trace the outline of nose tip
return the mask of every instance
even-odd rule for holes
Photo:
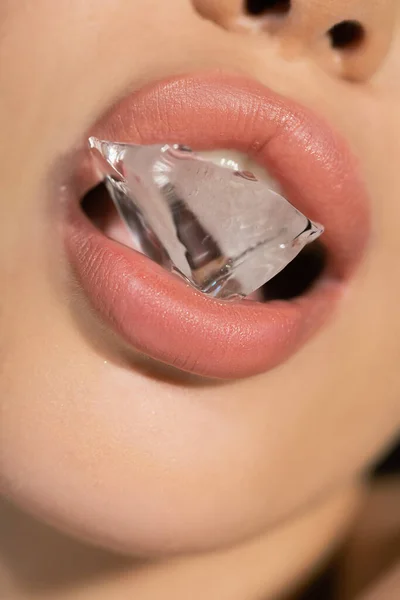
[[[346,79],[357,81],[367,80],[379,69],[387,54],[391,44],[396,14],[396,0],[193,0],[194,6],[201,15],[228,30],[246,32],[263,36],[273,36],[284,48],[290,48],[290,55],[307,55],[324,69],[334,75]]]

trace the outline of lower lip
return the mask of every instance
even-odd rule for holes
[[[241,378],[267,371],[287,359],[324,323],[340,296],[342,286],[338,280],[322,279],[311,292],[298,299],[290,301],[275,301],[264,304],[252,301],[228,302],[215,300],[198,293],[177,277],[170,274],[151,260],[108,238],[98,231],[79,209],[75,209],[69,219],[67,238],[72,262],[79,279],[93,306],[129,344],[142,353],[176,368],[202,376],[227,379]]]
[[[197,292],[181,280],[147,258],[108,238],[98,231],[80,209],[77,202],[70,202],[66,231],[66,245],[72,266],[92,305],[120,336],[138,351],[156,360],[197,375],[214,378],[233,379],[251,376],[270,370],[289,358],[322,326],[333,312],[341,295],[347,275],[335,277],[323,276],[309,293],[290,301],[275,301],[263,304],[251,301],[225,302],[209,298]],[[360,255],[366,239],[360,240],[353,253]],[[252,84],[247,81],[242,86],[248,87]]]

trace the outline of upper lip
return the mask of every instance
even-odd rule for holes
[[[219,377],[241,377],[264,371],[284,359],[321,324],[337,290],[351,274],[362,256],[369,234],[369,212],[366,192],[358,174],[357,164],[346,144],[324,121],[308,110],[276,94],[259,83],[238,76],[209,73],[175,78],[154,84],[129,96],[113,107],[89,133],[103,139],[144,144],[165,142],[188,144],[198,151],[219,148],[241,150],[264,166],[279,182],[285,196],[302,212],[325,227],[324,243],[328,251],[331,286],[319,286],[303,298],[290,302],[275,302],[270,305],[242,304],[233,306],[207,298],[191,290],[147,259],[102,236],[76,211],[70,211],[67,246],[74,265],[94,304],[135,347],[155,358],[198,374]],[[103,270],[96,269],[95,281],[86,266],[102,260]],[[127,288],[121,292],[121,282],[124,278]]]

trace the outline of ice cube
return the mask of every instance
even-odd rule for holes
[[[140,145],[117,143],[90,138],[89,142],[97,170],[104,180],[120,215],[132,235],[132,247],[148,256],[170,271],[179,274],[199,291],[217,298],[226,299],[249,296],[288,265],[306,245],[321,235],[324,227],[312,222],[281,195],[251,174],[215,164],[201,157],[186,146],[172,145]]]

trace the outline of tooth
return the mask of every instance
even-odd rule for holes
[[[254,171],[256,166],[242,154],[229,151],[197,154],[186,148],[166,145],[141,146],[101,141],[91,138],[90,144],[98,170],[102,172],[111,196],[122,218],[135,240],[134,247],[171,271],[180,274],[196,289],[211,296],[224,299],[249,296],[289,264],[306,244],[317,238],[323,231],[322,227],[313,223],[295,208],[281,195],[272,189],[273,181],[265,171],[261,169],[262,182],[246,177],[240,171]]]
[[[242,153],[238,151],[230,150],[213,150],[211,151],[205,151],[195,152],[197,154],[206,160],[208,160],[214,164],[225,167],[230,168],[234,170],[245,170],[247,167],[247,163],[248,157]]]
[[[265,182],[273,190],[281,194],[281,188],[279,184],[268,172],[268,171],[245,154],[241,152],[233,150],[223,150],[218,150],[195,152],[201,157],[217,165],[241,171],[249,171],[260,181]]]

